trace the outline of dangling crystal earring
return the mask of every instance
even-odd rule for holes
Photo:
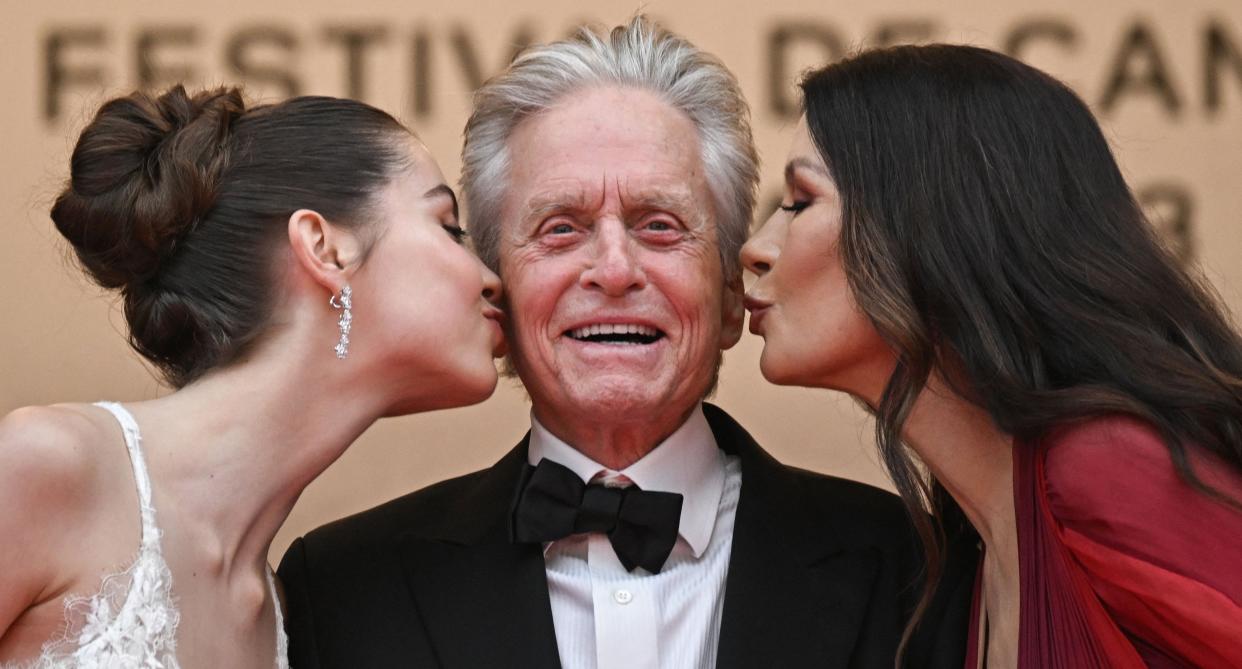
[[[349,337],[352,324],[352,289],[348,284],[341,289],[339,303],[335,295],[330,296],[329,303],[333,308],[343,311],[338,322],[340,338],[334,349],[338,359],[343,359],[347,356],[350,342]]]

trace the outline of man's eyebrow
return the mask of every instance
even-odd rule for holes
[[[786,181],[791,181],[796,170],[800,168],[809,170],[825,178],[832,179],[831,175],[823,164],[805,157],[797,157],[792,159],[786,164],[784,172]]]
[[[596,197],[581,188],[550,189],[533,195],[523,207],[522,221],[538,220],[550,214],[566,212],[572,213],[589,211],[602,204],[602,195]],[[688,187],[665,187],[648,185],[623,194],[621,198],[623,206],[629,209],[640,208],[665,210],[683,215],[687,212],[695,212],[694,197]]]
[[[626,194],[621,198],[626,208],[636,208],[659,209],[679,213],[683,213],[694,210],[694,198],[688,189],[673,189],[651,188]]]
[[[555,190],[534,194],[524,206],[521,220],[526,221],[542,217],[551,213],[567,211],[582,211],[588,208],[586,193],[578,189],[570,190]]]
[[[452,208],[454,219],[458,218],[459,211],[457,198],[454,192],[448,185],[441,183],[427,191],[422,197],[429,199],[442,196],[446,196],[452,201]]]

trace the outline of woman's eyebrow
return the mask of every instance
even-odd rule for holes
[[[452,201],[452,210],[454,218],[458,218],[459,211],[457,198],[453,190],[448,185],[441,183],[427,191],[423,196],[426,199],[430,199],[443,196],[447,196]]]
[[[791,181],[796,170],[800,168],[806,169],[826,178],[832,178],[825,166],[818,162],[805,157],[795,157],[786,164],[784,171],[786,181]]]

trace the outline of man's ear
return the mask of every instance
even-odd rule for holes
[[[309,209],[299,209],[290,216],[288,223],[288,236],[293,255],[299,265],[306,274],[333,294],[339,291],[356,268],[361,256],[361,250],[358,238],[349,231],[333,225],[317,212]]]
[[[741,337],[745,314],[743,298],[745,290],[742,277],[740,271],[726,282],[722,297],[721,313],[722,323],[720,343],[720,350],[727,350],[737,344]]]

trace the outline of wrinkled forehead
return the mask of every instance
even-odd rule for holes
[[[509,187],[505,196],[507,219],[524,220],[547,209],[561,210],[613,212],[640,207],[667,207],[687,216],[711,211],[698,130],[689,117],[647,91],[605,87],[591,89],[522,120],[507,139]]]
[[[693,222],[705,222],[710,204],[704,194],[677,174],[656,174],[604,176],[599,178],[573,177],[549,178],[518,195],[518,222],[526,222],[543,218],[550,214],[571,213],[596,216],[609,214],[616,215],[645,211],[663,211]]]

